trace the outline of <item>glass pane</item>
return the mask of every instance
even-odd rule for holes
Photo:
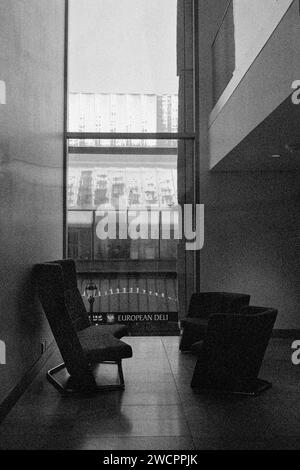
[[[161,229],[162,239],[160,242],[160,258],[170,260],[172,259],[177,260],[177,246],[179,234],[179,215],[176,209],[169,212],[163,211],[161,215]]]
[[[107,204],[111,205],[115,208],[131,208],[135,209],[152,208],[165,208],[177,205],[177,159],[176,150],[171,154],[140,154],[137,149],[132,149],[131,154],[109,153],[110,149],[107,149],[106,153],[96,154],[73,153],[69,154],[68,186],[68,209],[97,209],[100,205]]]
[[[85,212],[79,211],[68,211],[68,257],[73,259],[80,260],[88,260],[92,259],[92,229],[93,213],[89,211]]]
[[[69,255],[76,259],[87,260],[128,260],[132,262],[142,260],[176,259],[176,240],[174,235],[178,230],[177,203],[177,160],[176,149],[172,149],[173,154],[159,155],[139,154],[139,150],[133,148],[131,154],[122,154],[114,153],[111,147],[102,154],[69,153],[68,193]],[[162,233],[169,233],[168,239],[161,240]],[[106,237],[106,231],[113,226],[113,231]]]
[[[69,20],[69,130],[75,132],[177,132],[178,122],[178,81],[176,69],[176,36],[177,0],[71,0]]]
[[[148,311],[177,312],[176,296],[176,240],[171,238],[176,230],[176,221],[170,224],[170,240],[161,240],[163,211],[176,211],[177,199],[177,140],[135,139],[134,135],[128,139],[69,139],[68,192],[68,212],[69,256],[78,260],[77,267],[79,272],[85,273],[92,270],[104,278],[99,282],[99,303],[95,302],[95,311],[113,312]],[[178,86],[176,49],[177,36],[177,0],[69,0],[69,131],[74,132],[166,133],[176,133],[178,129]],[[109,217],[115,220],[116,236],[104,236]],[[138,236],[148,233],[148,237]]]

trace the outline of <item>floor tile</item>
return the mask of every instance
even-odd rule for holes
[[[105,450],[109,451],[120,450],[182,450],[194,450],[194,445],[192,439],[188,437],[179,437],[175,436],[167,437],[117,437],[109,438],[101,437],[97,438],[84,438],[80,439],[75,437],[70,439],[62,438],[56,438],[43,444],[44,449],[66,450],[70,449],[75,450]]]
[[[94,437],[97,436],[102,437],[125,436],[133,437],[146,436],[190,436],[190,432],[186,422],[184,419],[167,419],[163,420],[151,419],[130,419],[125,415],[115,418],[109,417],[105,418],[101,416],[101,418],[96,417],[88,417],[77,419],[73,429],[73,434],[80,436]]]
[[[60,354],[55,353],[0,426],[0,449],[96,449],[109,450],[120,449],[172,450],[215,449],[300,449],[300,381],[299,368],[293,366],[290,359],[291,351],[289,340],[272,339],[270,343],[261,370],[260,376],[273,382],[273,387],[258,397],[240,397],[227,395],[198,393],[191,388],[190,384],[196,360],[193,355],[179,353],[179,337],[131,337],[124,339],[133,346],[134,358],[124,361],[125,391],[104,392],[88,397],[62,397],[45,379],[46,370],[61,362]],[[99,372],[99,381],[104,380],[108,375],[103,366]]]

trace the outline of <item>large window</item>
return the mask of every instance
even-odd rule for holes
[[[166,279],[164,285],[173,286],[177,275],[177,251],[180,229],[178,206],[178,158],[183,159],[185,150],[193,147],[193,83],[192,24],[184,31],[186,18],[192,19],[192,0],[69,0],[69,43],[68,152],[67,191],[68,255],[77,260],[77,267],[84,277],[92,275],[111,277],[117,293],[123,292],[124,276],[130,275],[130,294],[142,282],[151,283],[150,296],[155,293],[157,299],[173,299],[168,307],[177,311],[176,292],[160,292],[161,279]],[[104,221],[115,219],[116,234],[102,237]],[[185,110],[179,119],[180,110],[187,109],[183,102],[186,96],[191,116],[185,123]],[[184,55],[185,47],[190,51],[189,62]],[[182,19],[178,32],[178,17]],[[191,152],[187,160],[190,166]],[[140,289],[139,293],[149,291]]]
[[[147,210],[157,214],[157,231],[160,236],[163,222],[162,211],[171,210],[177,203],[177,147],[178,115],[178,80],[176,68],[177,6],[176,0],[84,0],[70,0],[69,24],[69,130],[70,134],[68,176],[68,255],[81,261],[102,260],[145,260],[176,259],[176,241],[152,240],[98,240],[97,235],[98,213],[105,204],[118,211],[117,220],[122,217],[123,212],[143,212],[142,226],[154,220],[144,216]],[[159,134],[170,134],[167,139],[156,138]],[[95,133],[90,139],[88,133]],[[126,140],[121,137],[125,132]]]

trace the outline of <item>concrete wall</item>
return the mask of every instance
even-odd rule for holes
[[[200,179],[201,203],[205,204],[205,245],[201,253],[201,291],[212,290],[221,290],[251,293],[253,305],[266,305],[278,308],[279,314],[276,327],[282,329],[300,328],[300,290],[298,286],[300,277],[300,222],[299,218],[300,200],[300,175],[295,172],[251,172],[214,173],[209,171],[210,165],[208,129],[209,114],[212,108],[212,88],[211,45],[224,13],[228,0],[199,0],[200,46]]]
[[[25,373],[41,355],[41,340],[46,340],[48,344],[53,340],[48,325],[35,300],[30,274],[33,264],[62,256],[63,212],[63,97],[64,55],[64,2],[60,0],[7,0],[0,3],[0,79],[6,82],[6,105],[0,104],[0,250],[1,254],[0,273],[0,340],[5,341],[7,350],[7,365],[0,365],[0,402],[5,398]]]
[[[210,128],[210,141],[211,167],[213,167],[235,147],[290,95],[292,91],[291,86],[294,80],[300,77],[300,27],[299,0],[295,0],[276,29],[267,43],[226,102],[226,94],[230,92],[240,79],[239,74],[234,78],[218,104],[212,114],[213,119]],[[291,54],[286,51],[295,51]]]

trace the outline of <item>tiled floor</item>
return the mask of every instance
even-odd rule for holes
[[[0,427],[0,449],[101,449],[105,450],[124,449],[161,449],[165,450],[210,449],[300,449],[300,367],[293,366],[290,359],[291,354],[290,341],[273,339],[268,349],[261,373],[262,377],[273,382],[273,388],[257,398],[204,395],[197,394],[190,389],[190,382],[195,362],[194,356],[180,354],[178,350],[179,337],[133,337],[125,339],[133,346],[134,358],[124,361],[126,388],[125,392],[107,392],[90,398],[61,397],[46,380],[44,370],[22,397]],[[55,354],[47,364],[48,368],[58,363],[59,355]]]

